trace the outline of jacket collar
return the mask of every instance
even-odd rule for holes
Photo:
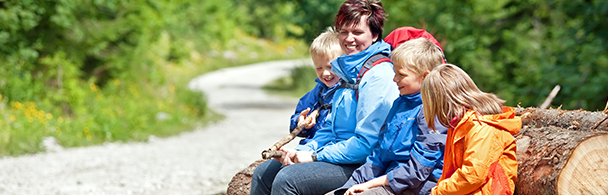
[[[365,61],[372,56],[379,53],[384,53],[388,55],[391,52],[390,45],[382,40],[381,40],[371,45],[365,50],[361,52],[355,54],[349,55],[343,55],[339,57],[331,62],[332,67],[332,71],[338,76],[349,83],[354,84],[357,78],[357,75],[361,69]]]
[[[421,95],[421,93],[420,92],[416,92],[418,93],[407,95],[400,95],[398,99],[397,100],[398,102],[402,102],[407,103],[413,106],[416,106],[422,104]]]

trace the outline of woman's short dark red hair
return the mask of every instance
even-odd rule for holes
[[[339,31],[341,27],[347,25],[349,26],[358,24],[362,16],[367,16],[367,22],[373,35],[378,35],[378,39],[375,41],[382,40],[382,34],[384,22],[385,22],[388,15],[385,11],[380,1],[370,0],[346,0],[340,7],[338,12],[336,16],[334,25]]]

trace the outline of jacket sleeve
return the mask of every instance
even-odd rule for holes
[[[467,194],[480,188],[485,182],[488,174],[491,158],[496,155],[488,153],[501,151],[495,139],[496,130],[489,126],[485,125],[473,127],[464,139],[464,146],[463,164],[461,168],[456,169],[454,173],[449,177],[437,184],[437,188],[433,192],[433,194]]]
[[[407,189],[413,189],[418,188],[421,184],[429,179],[436,167],[441,167],[443,163],[443,155],[445,148],[445,143],[447,136],[447,128],[444,127],[436,120],[436,128],[439,133],[435,133],[429,129],[421,110],[416,117],[418,125],[410,131],[419,131],[411,148],[409,161],[401,166],[391,171],[387,174],[387,178],[394,192],[400,193]],[[438,178],[441,173],[434,177]]]
[[[297,121],[300,113],[310,107],[311,111],[312,112],[315,108],[314,107],[317,102],[318,102],[319,96],[318,98],[319,91],[321,88],[320,84],[317,84],[313,89],[300,98],[295,110],[294,114],[291,115],[290,126],[289,132],[291,133],[297,126]],[[303,129],[298,135],[298,136],[303,137],[307,137],[310,132],[313,132],[309,130],[311,129]],[[311,128],[317,128],[316,125]]]
[[[333,124],[332,115],[331,111],[326,118],[325,123],[325,125],[315,133],[313,139],[304,145],[298,145],[295,149],[299,151],[317,151],[320,147],[325,145],[331,141],[334,137],[333,138],[333,133],[331,129],[333,125],[332,126],[332,122]]]
[[[425,182],[432,173],[435,166],[442,160],[443,155],[443,144],[445,140],[441,141],[439,136],[433,136],[440,134],[423,135],[418,137],[423,141],[416,141],[414,144],[410,153],[410,159],[404,164],[391,171],[387,174],[387,178],[391,187],[395,192],[400,193],[409,188],[417,188],[421,183]]]
[[[349,164],[364,163],[367,156],[371,154],[373,148],[377,145],[379,130],[385,121],[393,102],[398,97],[398,90],[396,84],[392,81],[394,74],[391,63],[383,62],[368,71],[363,77],[359,86],[358,95],[358,100],[356,112],[356,126],[354,132],[355,135],[346,140],[341,141],[323,147],[322,151],[317,151],[317,158],[319,161],[328,162],[336,164]]]
[[[372,164],[366,163],[361,166],[355,170],[349,179],[342,187],[338,188],[338,190],[344,189],[348,189],[354,185],[366,182],[380,176],[384,174],[384,168]]]

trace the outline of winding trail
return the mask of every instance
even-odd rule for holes
[[[268,62],[239,67],[223,69],[203,75],[192,80],[189,84],[190,89],[204,91],[208,101],[208,106],[216,111],[225,115],[225,119],[214,124],[175,136],[164,138],[155,138],[143,143],[111,143],[99,146],[66,149],[58,151],[15,157],[5,157],[0,159],[0,194],[220,194],[225,193],[228,183],[233,175],[260,157],[260,152],[269,147],[288,133],[289,117],[295,107],[298,99],[267,95],[259,88],[264,84],[289,73],[292,67],[311,63],[309,59]],[[293,141],[289,146],[293,147],[297,141]]]

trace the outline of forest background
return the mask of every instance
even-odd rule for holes
[[[217,119],[218,115],[207,109],[203,93],[188,90],[187,82],[198,75],[221,68],[271,60],[308,57],[307,46],[315,36],[332,24],[335,14],[342,0],[151,0],[127,1],[111,0],[0,0],[0,156],[28,154],[44,150],[41,143],[44,138],[53,137],[64,147],[88,146],[108,142],[146,141],[151,136],[170,136]],[[511,106],[538,106],[556,84],[562,88],[553,101],[552,106],[567,109],[603,110],[608,98],[608,43],[608,0],[436,0],[420,1],[382,0],[389,16],[384,29],[384,36],[400,26],[412,26],[425,29],[433,34],[442,44],[448,61],[461,67],[469,73],[483,91],[495,93]],[[315,74],[308,74],[306,80],[312,80]]]

